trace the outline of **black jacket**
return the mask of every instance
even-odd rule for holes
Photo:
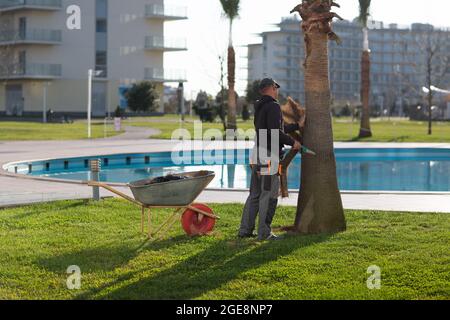
[[[264,129],[268,130],[268,139],[267,144],[269,155],[271,154],[271,130],[275,129],[279,129],[279,142],[280,160],[283,156],[283,149],[285,145],[294,146],[295,140],[287,134],[299,129],[298,124],[294,125],[284,125],[281,109],[278,101],[269,96],[263,96],[255,105],[255,114],[254,123],[257,134],[257,145],[259,149],[260,143],[258,134],[259,130]]]

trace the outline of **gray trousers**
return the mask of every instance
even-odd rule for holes
[[[241,236],[248,236],[252,234],[255,228],[256,218],[259,212],[258,237],[259,240],[266,240],[271,234],[271,226],[275,213],[278,201],[280,182],[278,175],[267,176],[259,175],[256,168],[252,167],[252,172],[250,190],[250,194],[246,202],[243,213],[239,234]]]

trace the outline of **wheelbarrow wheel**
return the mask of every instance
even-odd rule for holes
[[[183,214],[181,220],[182,226],[187,235],[192,236],[204,235],[207,234],[213,230],[215,225],[216,219],[201,214],[191,209],[187,209]],[[192,206],[202,211],[213,214],[212,209],[207,206],[203,204],[193,204]]]

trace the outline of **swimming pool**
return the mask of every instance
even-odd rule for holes
[[[399,148],[337,148],[336,152],[338,179],[341,191],[405,191],[450,192],[450,149],[424,148],[409,149]],[[100,159],[102,163],[102,170],[100,174],[101,181],[113,183],[127,183],[132,181],[174,173],[202,170],[210,170],[216,172],[216,177],[208,188],[229,189],[241,189],[249,187],[251,173],[248,164],[249,150],[234,150],[235,156],[229,159],[222,149],[215,152],[224,152],[224,159],[223,164],[215,165],[209,165],[208,157],[204,157],[201,163],[180,166],[173,163],[170,152],[139,154],[106,155],[91,157],[85,157],[24,162],[8,164],[4,168],[9,172],[47,178],[70,180],[90,180],[89,159]],[[299,155],[294,161],[289,170],[289,189],[298,189],[300,184],[300,175],[301,159]]]

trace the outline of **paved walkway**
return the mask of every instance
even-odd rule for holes
[[[104,154],[170,151],[178,142],[165,140],[129,139],[130,134],[123,139],[108,139],[69,141],[10,142],[0,142],[0,167],[9,162],[42,159],[83,156],[90,156]],[[25,176],[19,177],[11,175],[0,169],[0,207],[64,199],[76,199],[87,198],[91,196],[91,188],[80,184],[35,180]],[[450,212],[450,194],[378,193],[344,193],[342,196],[345,209],[377,210],[419,212]],[[207,203],[243,203],[247,196],[247,191],[227,191],[205,190],[198,200]],[[408,143],[402,144],[372,143],[336,143],[336,147],[354,148],[359,147],[389,147],[404,148],[425,147],[450,148],[450,144],[426,144]],[[249,146],[247,142],[229,143],[224,144],[215,142],[205,144],[194,142],[191,148],[217,149],[223,147],[229,148]],[[297,205],[297,194],[292,193],[290,198],[281,201],[280,205]],[[102,196],[112,196],[107,192],[102,190]],[[125,188],[121,188],[126,192],[130,192]]]
[[[110,140],[131,140],[144,139],[148,139],[153,136],[157,135],[161,133],[161,131],[156,129],[151,128],[139,127],[129,126],[125,126],[127,127],[124,127],[125,132],[122,134],[115,136],[107,138],[105,139]]]

